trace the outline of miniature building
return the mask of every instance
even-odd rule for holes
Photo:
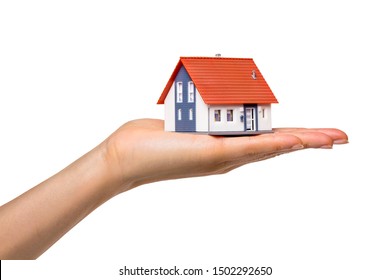
[[[165,105],[165,131],[196,132],[216,135],[253,134],[272,132],[271,117],[271,104],[278,102],[259,70],[251,58],[198,57],[181,57],[168,82],[157,103]]]

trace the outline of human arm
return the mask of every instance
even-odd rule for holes
[[[347,135],[338,129],[312,129],[296,128],[276,129],[274,133],[255,136],[231,137],[219,137],[181,133],[163,132],[163,121],[144,119],[129,122],[121,127],[98,146],[64,169],[45,181],[6,204],[0,207],[0,259],[35,259],[44,252],[74,226],[99,206],[116,195],[143,184],[164,180],[224,173],[248,163],[262,160],[286,153],[307,148],[331,148],[334,143],[338,144],[347,143]]]

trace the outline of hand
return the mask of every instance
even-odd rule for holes
[[[220,137],[205,135],[182,133],[164,132],[162,120],[143,119],[128,122],[120,128],[99,145],[58,173],[4,205],[0,207],[0,259],[31,259],[39,256],[74,226],[107,200],[120,193],[142,184],[164,180],[224,173],[248,163],[262,160],[286,153],[307,148],[331,148],[333,144],[348,143],[346,133],[336,129],[313,129],[295,128],[275,129],[273,133],[254,136],[230,137]]]
[[[337,129],[321,129],[287,128],[274,129],[274,133],[250,136],[228,137],[213,136],[197,134],[164,132],[164,124],[162,120],[148,119],[141,119],[126,123],[107,139],[115,164],[118,168],[122,182],[120,192],[125,191],[133,187],[143,184],[163,180],[200,176],[225,173],[245,164],[270,158],[287,153],[308,148],[332,148],[333,144],[343,144],[348,142],[348,138],[345,133]]]

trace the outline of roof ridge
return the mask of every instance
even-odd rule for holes
[[[253,60],[253,58],[245,58],[229,57],[216,57],[198,56],[183,56],[185,57],[180,57],[180,59],[210,59],[227,60]]]

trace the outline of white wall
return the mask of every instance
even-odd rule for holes
[[[269,104],[258,104],[258,108],[257,112],[258,116],[257,121],[258,119],[258,130],[262,131],[263,130],[270,130],[272,129],[271,112],[271,105]],[[264,116],[263,113],[263,109],[264,111]]]
[[[219,106],[210,106],[209,114],[210,124],[210,131],[244,131],[244,122],[242,122],[240,116],[244,114],[244,107],[241,105],[221,105]],[[263,131],[272,129],[271,112],[271,104],[258,104],[257,115],[258,130]],[[221,122],[215,122],[214,120],[214,110],[221,110]],[[227,122],[227,109],[233,109],[233,122]],[[263,115],[263,109],[264,111],[264,118]]]
[[[208,120],[208,105],[205,104],[197,89],[196,90],[196,131],[201,132],[208,132],[209,127]]]
[[[164,107],[165,105],[165,121],[164,125],[165,131],[175,131],[175,100],[174,87],[174,83],[173,83],[165,100]]]
[[[244,110],[242,105],[211,105],[209,111],[210,127],[210,131],[243,131],[244,129],[244,122],[241,122],[241,118],[240,117]],[[214,111],[217,110],[221,110],[221,121],[219,122],[215,122],[214,117]],[[233,109],[233,121],[231,122],[227,122],[227,110],[229,109]]]

